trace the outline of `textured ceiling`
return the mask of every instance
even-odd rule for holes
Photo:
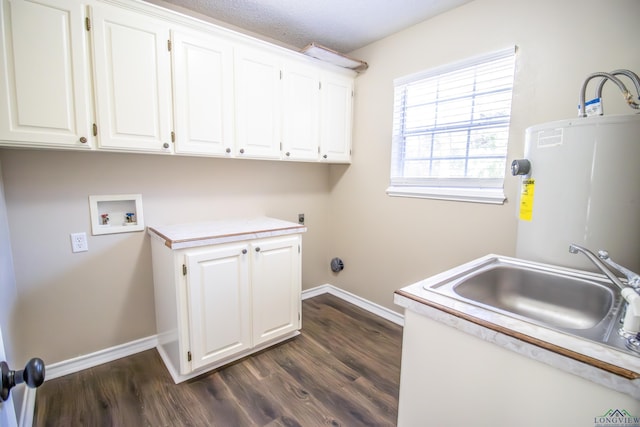
[[[344,53],[349,52],[470,1],[472,0],[164,0],[167,2],[266,37],[298,49],[314,42]]]

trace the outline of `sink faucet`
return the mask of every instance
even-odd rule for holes
[[[622,266],[615,262],[610,258],[609,253],[605,250],[598,250],[598,257],[610,266],[626,276],[627,280],[627,284],[637,289],[640,288],[640,275]]]
[[[600,251],[601,256],[599,257],[586,248],[572,243],[569,247],[569,252],[573,254],[582,253],[603,273],[617,286],[621,289],[621,294],[627,303],[626,310],[623,321],[623,325],[618,333],[628,339],[636,339],[640,332],[640,296],[634,287],[624,283],[614,274],[603,260],[610,262],[607,251]],[[638,279],[630,278],[628,273],[638,276],[629,270],[624,269],[625,274],[630,283]]]

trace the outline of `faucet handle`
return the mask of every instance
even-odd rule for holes
[[[617,270],[625,276],[629,285],[635,288],[640,288],[640,275],[630,270],[625,267],[620,265],[611,259],[607,250],[598,250],[598,257],[606,263]]]

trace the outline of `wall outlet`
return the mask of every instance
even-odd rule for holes
[[[69,236],[71,237],[72,251],[74,253],[88,251],[88,244],[86,234],[84,231],[79,233],[73,233]]]
[[[300,213],[299,215],[298,213],[298,220],[299,224],[305,225],[304,224],[305,220],[305,216],[304,213]]]

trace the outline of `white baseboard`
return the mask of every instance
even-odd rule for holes
[[[155,348],[158,342],[156,335],[140,339],[85,355],[52,364],[46,366],[46,380],[50,380],[103,364],[109,362],[147,350]]]
[[[302,291],[302,299],[311,298],[326,293],[328,293],[344,300],[376,315],[404,327],[404,316],[401,314],[346,291],[329,284],[327,284]]]

